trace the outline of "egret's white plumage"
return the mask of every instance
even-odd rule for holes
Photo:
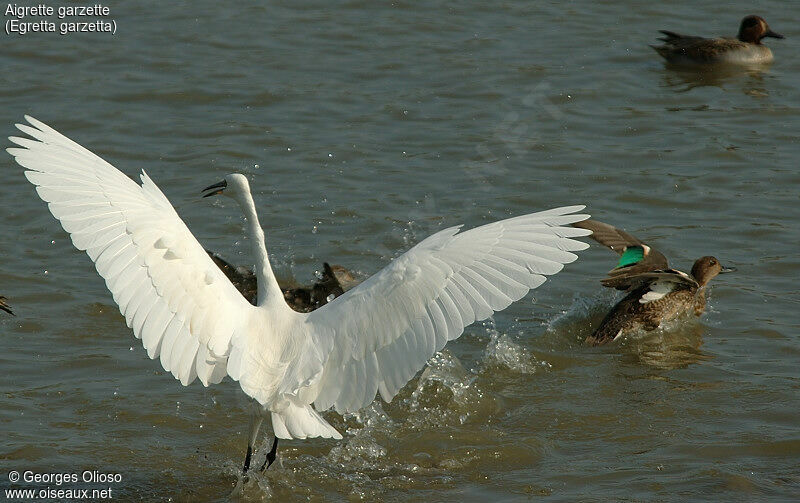
[[[296,313],[286,305],[271,268],[246,177],[229,174],[223,193],[236,199],[245,213],[256,257],[259,293],[257,307],[248,303],[207,255],[161,191],[143,171],[141,186],[94,154],[34,118],[25,117],[31,125],[16,125],[31,138],[9,138],[20,147],[8,148],[78,248],[87,252],[133,331],[153,358],[160,358],[162,365],[186,386],[198,377],[204,385],[218,382],[227,375],[239,382],[243,390],[271,414],[274,433],[278,438],[341,437],[316,411],[333,407],[340,412],[355,411],[373,401],[377,392],[388,402],[437,350],[461,334],[466,326],[507,307],[577,258],[572,252],[588,246],[571,238],[588,235],[590,231],[566,226],[589,216],[574,213],[584,207],[570,206],[504,220],[462,232],[455,226],[428,237],[357,287],[312,313]]]

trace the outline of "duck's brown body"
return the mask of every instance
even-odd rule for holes
[[[643,304],[639,300],[649,291],[649,286],[643,286],[632,291],[619,301],[605,317],[596,330],[586,339],[586,343],[593,345],[601,345],[632,331],[641,330],[651,331],[659,327],[661,323],[668,322],[684,315],[689,311],[698,317],[704,312],[706,304],[705,297],[705,288],[698,288],[688,284],[684,284],[677,287],[660,299]]]
[[[300,312],[310,312],[326,304],[332,296],[337,297],[358,283],[350,271],[341,266],[324,263],[322,277],[311,286],[302,286],[279,284],[288,305],[294,310]],[[217,253],[206,251],[210,257],[225,274],[237,289],[251,304],[255,305],[257,296],[257,280],[253,271],[247,268],[234,266],[223,259]]]
[[[637,330],[651,331],[659,327],[661,323],[670,321],[689,313],[699,316],[705,311],[705,288],[708,282],[718,274],[732,269],[724,269],[715,257],[706,256],[695,261],[690,274],[669,268],[666,257],[637,238],[608,224],[592,220],[587,220],[572,225],[591,230],[593,239],[622,255],[620,261],[602,282],[604,286],[626,291],[626,296],[613,307],[597,328],[585,341],[592,345],[601,345]]]
[[[773,55],[771,50],[760,42],[764,37],[783,38],[783,36],[771,30],[764,19],[758,16],[751,15],[746,17],[742,20],[737,38],[720,37],[716,38],[706,38],[697,36],[683,35],[669,30],[659,30],[665,36],[659,39],[665,44],[651,47],[670,63],[681,65],[746,64],[759,64],[773,62]]]

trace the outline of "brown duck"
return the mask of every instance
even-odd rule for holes
[[[341,266],[324,263],[321,278],[312,285],[308,286],[289,285],[285,283],[279,285],[286,301],[293,310],[300,312],[310,312],[324,305],[334,298],[339,296],[359,282],[350,271]],[[253,271],[243,266],[236,267],[224,260],[217,253],[206,250],[210,257],[229,279],[240,293],[252,304],[256,305],[257,289],[257,280]]]
[[[696,260],[689,274],[670,268],[664,255],[625,231],[595,220],[587,220],[572,225],[593,231],[590,237],[621,255],[617,265],[602,282],[603,286],[628,291],[627,295],[613,307],[593,333],[586,340],[587,344],[600,345],[619,338],[632,331],[639,329],[650,331],[656,329],[663,322],[669,321],[688,313],[700,316],[705,310],[705,288],[709,281],[720,273],[729,272],[736,269],[722,267],[714,256],[705,256]]]
[[[705,38],[697,36],[682,35],[671,31],[659,30],[665,36],[659,39],[665,43],[660,46],[650,46],[670,63],[685,65],[704,65],[725,63],[738,64],[751,64],[768,63],[773,61],[773,55],[771,50],[760,42],[763,38],[770,37],[782,39],[783,36],[771,30],[764,19],[755,15],[749,15],[742,19],[737,38]]]

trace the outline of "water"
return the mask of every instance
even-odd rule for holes
[[[473,325],[389,404],[379,402],[353,416],[326,415],[346,439],[282,442],[277,464],[234,493],[246,441],[246,398],[230,380],[208,390],[197,384],[184,388],[152,362],[130,333],[86,255],[75,250],[8,155],[0,193],[0,292],[8,297],[18,316],[0,316],[0,437],[0,486],[42,488],[49,484],[8,485],[7,471],[120,473],[122,483],[78,485],[112,489],[115,499],[193,501],[241,499],[409,501],[609,501],[790,501],[800,493],[798,290],[800,112],[797,9],[776,1],[759,4],[760,12],[786,40],[769,40],[777,61],[766,69],[707,75],[668,70],[648,46],[661,28],[700,34],[734,33],[752,5],[738,0],[722,11],[716,4],[627,2],[577,2],[345,3],[335,8],[324,2],[237,6],[218,2],[109,4],[117,34],[1,36],[0,131],[5,137],[26,112],[51,124],[133,176],[144,167],[172,201],[202,243],[240,265],[251,261],[238,209],[228,201],[198,201],[199,190],[235,170],[249,175],[278,274],[309,282],[324,259],[369,275],[426,235],[459,222],[469,226],[558,205],[586,203],[594,217],[625,228],[657,247],[684,270],[700,255],[713,254],[739,271],[713,281],[707,315],[640,338],[601,348],[587,348],[580,343],[615,300],[598,282],[615,261],[611,252],[594,246],[554,279],[485,324]]]

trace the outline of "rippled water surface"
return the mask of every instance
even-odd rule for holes
[[[596,218],[625,228],[664,252],[681,270],[708,253],[739,269],[713,281],[706,315],[598,349],[581,344],[616,299],[598,281],[616,260],[611,252],[595,245],[559,275],[486,323],[471,326],[388,404],[379,401],[355,415],[325,415],[345,439],[282,442],[277,465],[243,485],[238,475],[246,444],[247,400],[236,383],[183,387],[153,362],[130,333],[87,256],[76,250],[8,155],[0,159],[0,293],[7,296],[17,316],[0,315],[0,488],[49,486],[8,483],[8,471],[121,473],[122,481],[111,486],[117,500],[205,501],[234,499],[412,501],[792,501],[800,494],[799,196],[800,12],[791,2],[762,1],[757,8],[784,40],[768,39],[777,61],[769,67],[702,74],[665,67],[649,46],[660,28],[709,35],[735,33],[740,18],[752,11],[751,2],[707,3],[577,2],[345,2],[335,7],[327,3],[128,2],[109,4],[118,33],[0,35],[0,134],[8,136],[26,112],[39,117],[133,176],[143,167],[165,192],[202,243],[238,264],[252,263],[240,212],[230,201],[199,200],[199,190],[235,170],[249,175],[275,267],[281,276],[307,282],[326,260],[368,275],[434,231],[462,222],[469,226],[549,207],[583,203]]]

